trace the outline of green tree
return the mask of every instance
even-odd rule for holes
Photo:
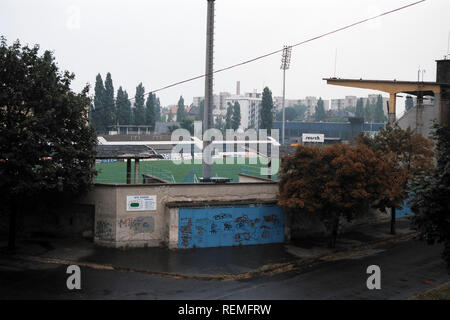
[[[285,110],[285,120],[288,121],[293,121],[296,119],[297,115],[296,110],[292,107],[286,107]],[[282,110],[278,112],[277,111],[276,120],[278,121],[282,121]]]
[[[50,211],[59,201],[67,201],[87,190],[93,177],[92,163],[95,159],[94,149],[97,139],[94,129],[87,122],[87,109],[91,102],[88,96],[88,86],[79,93],[73,92],[70,87],[75,75],[66,71],[60,71],[51,52],[46,50],[39,56],[39,46],[22,46],[18,40],[8,47],[5,38],[0,37],[0,78],[1,87],[0,96],[0,200],[3,209],[10,213],[8,247],[14,250],[16,234],[16,220],[22,209],[28,209],[33,213],[40,204],[48,204],[45,209]]]
[[[373,120],[372,105],[370,103],[369,99],[367,99],[366,104],[364,110],[364,117],[366,122],[372,122]]]
[[[361,99],[360,97],[357,101],[356,109],[355,114],[356,117],[364,118],[364,105],[362,97]]]
[[[204,115],[204,100],[201,100],[199,107],[199,115],[195,118],[198,120],[199,120],[203,121]]]
[[[436,169],[431,172],[417,177],[411,182],[412,196],[410,206],[414,214],[411,221],[415,229],[419,231],[422,240],[426,240],[428,244],[441,243],[445,244],[442,256],[448,267],[450,267],[450,167],[450,127],[435,125],[434,137],[437,142],[436,147],[438,156]]]
[[[99,73],[96,77],[93,108],[92,117],[93,122],[92,123],[98,133],[106,133],[105,110],[104,105],[105,97],[104,99],[105,93],[105,89],[102,78]]]
[[[155,106],[155,117],[156,121],[165,121],[162,118],[161,111],[161,107],[160,100],[157,96],[156,98],[156,94],[154,94]]]
[[[273,117],[273,104],[272,93],[268,87],[264,87],[262,95],[262,99],[260,111],[260,115],[259,117],[260,121],[259,125],[259,129],[263,129],[270,130],[272,129]]]
[[[104,101],[103,105],[104,107],[104,119],[107,130],[108,129],[117,123],[115,115],[116,115],[114,96],[114,89],[111,75],[108,71],[105,81]]]
[[[177,115],[177,121],[181,123],[186,117],[186,113],[184,104],[184,100],[182,96],[181,95],[178,102]]]
[[[407,97],[406,95],[405,104],[405,110],[408,111],[412,108],[413,108],[414,104],[412,96],[408,95]]]
[[[150,130],[154,132],[155,127],[156,117],[156,103],[154,94],[150,93],[147,98],[146,105],[145,117],[146,119],[146,125],[150,126]]]
[[[416,134],[409,128],[405,130],[401,129],[397,124],[393,125],[388,124],[386,128],[382,128],[373,138],[361,132],[356,143],[365,145],[375,152],[380,152],[384,160],[388,165],[391,177],[389,187],[384,197],[379,199],[377,207],[381,209],[387,207],[391,207],[391,233],[395,235],[396,208],[401,208],[409,193],[408,182],[416,177],[424,174],[433,168],[433,157],[432,142],[426,139],[420,134]]]
[[[240,105],[238,101],[235,101],[233,108],[233,112],[232,116],[231,125],[232,129],[237,130],[239,127],[241,123],[241,116]]]
[[[296,118],[293,120],[300,120],[302,121],[306,119],[306,113],[308,109],[307,106],[303,105],[294,105],[293,107],[296,113]]]
[[[194,124],[193,120],[185,118],[180,124],[180,127],[189,131],[192,136],[194,132]]]
[[[225,124],[225,129],[232,129],[233,110],[233,105],[229,102],[228,103],[227,111],[226,115]]]
[[[145,89],[142,84],[141,82],[136,88],[135,100],[134,105],[134,124],[137,125],[145,125],[145,111],[144,107],[145,99],[144,95],[145,93]]]
[[[224,133],[225,125],[225,123],[222,115],[219,115],[216,120],[215,125],[214,123],[214,128],[218,129],[219,130],[223,133]]]
[[[131,103],[129,100],[127,92],[122,89],[120,86],[117,92],[116,102],[117,116],[117,121],[119,125],[130,125],[132,124],[131,119]]]
[[[298,218],[305,215],[315,215],[323,222],[330,235],[329,247],[335,247],[340,221],[343,217],[349,222],[360,212],[367,203],[371,203],[383,196],[383,192],[389,184],[388,165],[379,155],[363,145],[352,146],[341,144],[337,144],[320,148],[308,146],[298,146],[294,155],[284,157],[281,166],[278,203],[292,220],[291,225]]]
[[[325,112],[323,100],[320,97],[317,104],[317,105],[315,109],[315,116],[314,116],[316,121],[325,121],[326,117],[326,113]]]
[[[386,121],[383,109],[383,102],[382,97],[383,96],[379,95],[378,96],[375,108],[374,121],[377,123],[382,123]]]

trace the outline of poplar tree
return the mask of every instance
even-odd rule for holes
[[[104,100],[103,104],[104,110],[104,121],[106,129],[107,130],[112,126],[116,124],[116,120],[115,113],[116,115],[114,96],[114,89],[111,75],[108,71],[105,81],[105,89],[103,98]]]
[[[233,108],[233,111],[231,123],[232,129],[237,130],[239,127],[241,123],[241,116],[240,105],[238,101],[235,101]]]
[[[226,115],[225,124],[225,129],[232,129],[232,124],[233,110],[233,106],[229,101],[228,103],[227,111]]]
[[[359,98],[357,102],[355,114],[356,117],[364,118],[364,108],[363,99],[361,98]]]
[[[385,116],[383,110],[383,102],[382,97],[383,96],[379,95],[378,96],[377,102],[375,108],[374,121],[378,123],[381,123],[385,121]]]
[[[260,113],[260,121],[259,128],[261,129],[265,129],[269,130],[272,129],[273,117],[273,106],[272,93],[268,87],[263,88],[262,99]]]
[[[156,121],[162,121],[161,108],[160,99],[156,97],[156,94],[154,94],[155,106],[155,117]]]
[[[182,96],[181,95],[178,102],[177,115],[177,122],[181,122],[180,123],[185,119],[186,115],[184,104],[184,100]]]
[[[126,91],[122,91],[124,90],[120,86],[117,92],[116,104],[117,114],[117,121],[119,125],[130,125],[131,123],[131,103],[129,100],[128,95]]]
[[[326,114],[325,112],[323,100],[320,97],[317,104],[317,105],[315,109],[315,120],[318,121],[324,121],[326,118]]]
[[[153,131],[155,127],[156,116],[155,113],[155,98],[154,94],[150,93],[147,98],[146,105],[146,110],[145,115],[146,121],[146,125],[150,126],[150,130]]]
[[[106,129],[105,120],[104,122],[105,116],[104,103],[105,89],[102,78],[99,73],[96,78],[94,93],[94,99],[92,117],[93,122],[92,123],[98,133],[104,133]]]
[[[144,106],[145,100],[144,96],[145,92],[145,88],[143,86],[141,82],[136,88],[135,100],[134,105],[134,124],[137,125],[144,125],[145,123],[145,111]]]

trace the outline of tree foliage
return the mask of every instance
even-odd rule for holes
[[[186,117],[186,113],[184,104],[184,100],[182,96],[181,95],[178,102],[177,115],[177,121],[181,123]]]
[[[285,120],[288,121],[294,121],[297,117],[297,113],[295,108],[291,107],[286,107],[285,110]],[[278,112],[277,111],[276,120],[278,121],[282,121],[282,110]]]
[[[390,181],[388,197],[382,198],[378,202],[377,207],[384,210],[387,206],[391,208],[391,233],[395,235],[395,209],[403,206],[404,201],[408,198],[410,191],[408,187],[408,182],[415,177],[429,172],[433,167],[433,143],[425,138],[420,134],[416,134],[409,128],[405,130],[401,129],[397,124],[393,125],[388,124],[385,128],[381,129],[373,138],[361,133],[357,139],[357,143],[365,145],[374,151],[378,151],[382,153],[384,161],[389,164]]]
[[[263,129],[270,130],[272,129],[273,117],[273,104],[272,93],[268,87],[263,88],[262,99],[260,113],[260,118],[259,129]]]
[[[357,100],[356,110],[355,111],[355,116],[357,117],[364,118],[364,105],[362,97]]]
[[[111,74],[108,72],[105,79],[105,89],[103,98],[104,100],[103,104],[104,110],[103,116],[106,127],[106,128],[110,128],[112,126],[116,124],[116,115],[114,95],[114,89]]]
[[[150,130],[152,131],[155,129],[156,117],[156,98],[154,94],[150,93],[147,97],[146,106],[145,116],[146,120],[146,125],[150,126]]]
[[[409,111],[412,107],[413,109],[414,104],[412,96],[408,95],[407,97],[406,95],[405,102],[405,111]]]
[[[131,102],[130,102],[128,97],[128,93],[121,88],[120,86],[117,92],[116,104],[117,116],[117,123],[120,125],[129,125],[131,122]]]
[[[237,130],[239,127],[241,123],[241,114],[240,105],[238,101],[235,101],[234,105],[233,106],[233,111],[231,121],[231,128],[235,130]]]
[[[141,82],[136,88],[135,100],[134,105],[134,124],[137,125],[145,125],[145,110],[144,106],[145,100],[144,93],[145,95],[145,89],[142,84]]]
[[[315,108],[315,114],[314,116],[316,121],[324,121],[326,118],[326,114],[325,112],[323,100],[320,97],[317,104],[317,105]]]
[[[308,213],[317,215],[327,228],[331,235],[330,246],[334,248],[339,226],[339,222],[342,217],[350,221],[358,214],[364,204],[386,197],[389,181],[389,165],[380,157],[380,153],[375,152],[363,145],[352,146],[340,144],[320,148],[307,146],[298,146],[294,155],[284,157],[281,168],[281,174],[279,186],[279,205],[288,212],[292,214],[303,214]]]
[[[435,125],[435,131],[434,136],[437,141],[436,147],[438,156],[437,166],[434,171],[427,174],[420,175],[411,181],[410,187],[413,193],[410,203],[411,208],[414,214],[412,218],[412,224],[420,233],[422,240],[426,240],[428,244],[440,243],[444,243],[444,250],[441,255],[450,268],[450,163],[450,128],[447,126],[441,126]]]
[[[98,133],[106,133],[106,129],[107,125],[105,121],[104,113],[105,113],[104,103],[105,89],[102,78],[99,73],[96,77],[95,87],[94,91],[95,93],[93,106],[92,111],[92,123]]]
[[[90,184],[93,175],[92,164],[94,160],[96,139],[95,131],[87,122],[87,111],[90,104],[87,86],[78,94],[69,89],[75,74],[59,70],[51,51],[46,51],[39,56],[39,46],[21,46],[18,40],[9,47],[2,36],[0,44],[0,108],[0,189],[2,208],[9,207],[11,215],[10,226],[10,245],[13,246],[15,230],[14,225],[18,205],[34,203],[50,198],[54,200],[79,194],[86,190]]]
[[[380,95],[378,95],[377,101],[375,107],[374,118],[374,122],[378,123],[382,123],[386,121],[386,118],[383,109],[383,103],[382,96]]]
[[[225,120],[225,129],[232,129],[232,125],[233,111],[233,106],[229,101],[228,104]]]

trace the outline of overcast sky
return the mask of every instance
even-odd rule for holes
[[[184,79],[203,74],[205,70],[206,12],[207,0],[77,0],[66,1],[60,0],[0,0],[0,32],[10,43],[17,38],[23,43],[38,44],[44,49],[53,50],[60,68],[76,73],[73,90],[77,91],[90,82],[92,94],[96,76],[99,72],[104,79],[107,72],[111,72],[116,91],[121,85],[133,97],[136,85],[142,81],[147,92]],[[423,3],[293,49],[291,67],[287,72],[286,97],[291,99],[314,95],[326,99],[343,97],[347,95],[365,96],[372,91],[327,85],[321,78],[335,76],[335,54],[337,50],[336,76],[342,78],[416,80],[419,66],[425,70],[424,81],[435,81],[435,59],[441,59],[447,54],[450,28],[450,0],[428,0]],[[216,0],[215,39],[215,68],[222,68],[270,52],[371,16],[411,3],[416,0]],[[281,55],[277,54],[250,64],[215,75],[214,93],[225,91],[234,93],[237,79],[241,81],[241,92],[261,91],[267,85],[275,96],[282,96]],[[181,94],[190,105],[193,96],[204,96],[204,79],[191,82],[157,93],[163,105],[176,104]],[[403,102],[397,112],[402,112]]]

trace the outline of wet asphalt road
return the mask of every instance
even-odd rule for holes
[[[81,290],[70,291],[66,287],[66,266],[13,261],[0,257],[0,299],[196,299],[288,299],[407,299],[415,294],[426,290],[450,280],[449,270],[445,266],[440,256],[441,246],[428,246],[421,242],[412,240],[365,251],[334,261],[323,262],[309,267],[272,276],[268,276],[238,281],[206,281],[165,278],[138,273],[98,270],[87,268],[81,268]],[[373,264],[381,266],[381,290],[368,290],[366,286],[366,268]]]

